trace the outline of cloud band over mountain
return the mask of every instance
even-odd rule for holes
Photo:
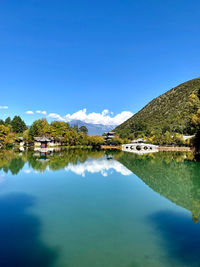
[[[62,116],[56,113],[49,113],[47,117],[63,121],[69,122],[73,120],[79,120],[88,123],[96,124],[111,125],[118,125],[125,121],[133,115],[133,113],[129,111],[123,111],[120,113],[114,116],[113,117],[113,113],[106,109],[104,110],[100,113],[92,112],[87,114],[87,109],[85,108],[83,109],[78,111],[72,114],[67,114],[64,116]]]
[[[109,125],[118,125],[122,123],[128,119],[132,116],[133,116],[133,113],[129,111],[123,111],[120,113],[114,116],[112,111],[111,113],[108,109],[104,109],[101,113],[92,112],[87,114],[87,109],[85,108],[83,109],[78,111],[72,114],[67,114],[63,116],[57,113],[49,113],[49,114],[45,111],[36,110],[35,112],[30,110],[25,113],[30,115],[37,114],[44,115],[48,118],[49,118],[61,121],[69,122],[77,120],[82,121],[86,123],[96,124]]]

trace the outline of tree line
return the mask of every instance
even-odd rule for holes
[[[40,136],[51,137],[56,140],[60,140],[68,146],[84,145],[87,146],[101,146],[104,142],[104,138],[101,136],[88,136],[88,129],[84,126],[79,127],[76,125],[71,127],[68,123],[61,121],[54,121],[50,123],[45,119],[41,119],[34,121],[32,125],[28,128],[27,126],[20,116],[16,116],[11,120],[10,116],[4,121],[0,119],[0,147],[8,147],[13,145],[14,141],[22,137],[24,141],[28,144],[33,144],[34,140],[34,137],[42,137]]]

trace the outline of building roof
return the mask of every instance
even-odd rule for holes
[[[116,133],[114,132],[106,132],[105,135],[114,135]]]
[[[48,142],[52,141],[52,138],[48,138],[44,136],[42,137],[35,137],[34,140],[38,142]]]

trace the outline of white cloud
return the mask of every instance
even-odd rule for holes
[[[119,173],[125,176],[130,175],[133,173],[129,170],[123,165],[117,161],[112,159],[113,160],[108,160],[104,158],[100,158],[102,159],[97,159],[87,160],[86,162],[77,164],[75,165],[71,163],[65,168],[66,171],[70,171],[76,173],[74,174],[80,175],[85,178],[86,172],[92,173],[96,173],[100,172],[102,176],[107,177],[108,175],[108,171],[110,170],[114,170]]]
[[[45,111],[37,110],[36,113],[39,114],[46,115],[48,113]]]
[[[0,106],[0,109],[8,109],[8,106]]]
[[[65,119],[58,114],[56,113],[52,113],[48,114],[48,117],[51,118],[56,119],[61,121],[65,121]]]
[[[83,109],[78,111],[72,114],[67,114],[64,116],[62,116],[56,113],[51,113],[47,116],[50,118],[57,119],[57,120],[69,122],[73,120],[79,120],[83,121],[87,123],[97,124],[110,125],[118,125],[122,123],[126,120],[130,118],[133,114],[132,112],[128,111],[123,111],[120,113],[114,116],[113,117],[113,113],[106,109],[104,110],[100,113],[92,112],[87,114],[87,109],[85,108]]]
[[[32,115],[36,113],[38,114],[47,115],[47,112],[45,111],[38,110],[34,112],[34,111],[29,110],[24,113],[31,115]]]
[[[36,114],[40,114],[46,116],[49,118],[61,121],[69,122],[75,120],[79,120],[88,123],[96,124],[111,125],[118,125],[122,123],[128,119],[132,116],[133,116],[133,113],[129,111],[123,111],[115,116],[112,112],[107,109],[104,109],[103,111],[99,113],[95,112],[87,113],[87,109],[85,108],[83,109],[78,111],[72,114],[67,114],[64,116],[59,115],[61,114],[56,113],[52,113],[46,114],[48,113],[44,110],[37,110],[34,112],[30,110],[26,111],[26,114],[32,115],[36,113]]]
[[[29,110],[29,111],[24,112],[29,115],[33,115],[34,113],[34,112]]]

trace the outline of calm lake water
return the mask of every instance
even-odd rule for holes
[[[200,205],[200,163],[192,161],[192,155],[184,153],[158,153],[142,156],[124,152],[113,152],[78,150],[67,150],[60,152],[44,154],[37,152],[16,152],[10,151],[0,152],[0,266],[5,267],[99,267],[176,266],[200,266]]]

